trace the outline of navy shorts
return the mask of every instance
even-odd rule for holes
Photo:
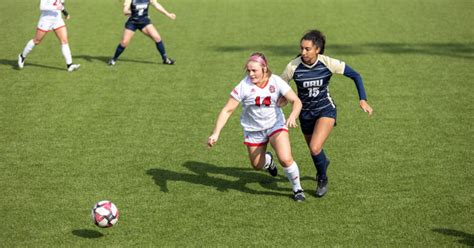
[[[322,117],[327,117],[332,118],[336,120],[337,114],[336,108],[332,105],[329,105],[323,109],[316,111],[301,111],[299,119],[302,132],[305,135],[309,135],[313,134],[315,125],[317,120]]]
[[[147,25],[151,24],[151,20],[148,18],[142,18],[138,20],[134,20],[131,18],[129,18],[125,24],[125,28],[127,29],[135,32],[137,29],[141,30],[147,26]]]

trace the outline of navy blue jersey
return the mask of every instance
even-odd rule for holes
[[[318,55],[317,61],[312,65],[305,65],[302,61],[300,56],[289,63],[282,75],[282,79],[288,82],[292,79],[294,80],[297,87],[298,96],[303,103],[302,112],[307,111],[319,111],[329,106],[335,107],[334,103],[329,93],[329,84],[333,73],[340,74],[344,74],[345,63],[335,59],[322,55]]]
[[[131,16],[130,18],[135,21],[140,21],[140,20],[148,18],[148,10],[150,2],[150,0],[132,0],[130,10],[131,8]]]

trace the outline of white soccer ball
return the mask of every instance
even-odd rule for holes
[[[106,228],[111,227],[117,223],[118,221],[119,215],[119,211],[115,204],[107,200],[102,200],[104,201],[100,201],[93,206],[91,213],[94,224],[102,228]]]

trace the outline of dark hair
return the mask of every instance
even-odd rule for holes
[[[325,43],[325,35],[320,31],[315,29],[306,32],[301,39],[300,42],[304,40],[309,40],[313,42],[316,46],[320,48],[320,50],[319,54],[323,54],[324,53]]]

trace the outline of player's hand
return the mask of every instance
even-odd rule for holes
[[[373,110],[371,106],[367,103],[368,102],[364,100],[360,100],[360,103],[359,101],[360,106],[364,112],[368,113],[369,116],[371,116],[373,112]]]
[[[71,19],[71,15],[67,15],[65,18],[67,19],[65,20],[70,20]]]
[[[124,15],[127,16],[131,16],[131,11],[124,11]]]
[[[176,19],[176,15],[174,13],[170,13],[167,15],[170,19],[175,20]]]
[[[283,107],[287,105],[288,104],[288,100],[283,96],[281,96],[277,101],[277,106],[279,107]]]
[[[219,137],[219,135],[217,134],[212,134],[208,139],[207,143],[208,147],[209,148],[213,147],[217,141]]]
[[[296,118],[290,116],[287,120],[286,123],[287,127],[295,128],[299,126],[298,125],[296,121]]]

